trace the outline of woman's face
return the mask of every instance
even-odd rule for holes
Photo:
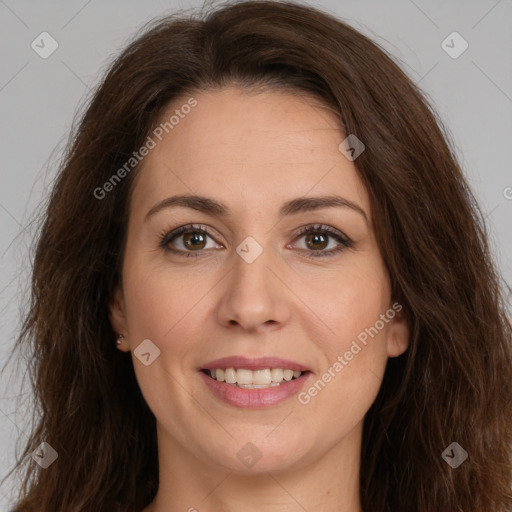
[[[373,233],[369,196],[351,160],[338,148],[345,138],[333,112],[304,96],[282,92],[250,93],[231,87],[194,95],[197,105],[187,95],[174,101],[161,122],[175,115],[173,122],[151,134],[153,143],[135,183],[131,202],[122,283],[111,304],[112,326],[126,338],[120,349],[131,352],[139,386],[157,421],[159,447],[192,466],[254,472],[303,467],[332,451],[358,452],[363,420],[380,387],[387,360],[406,351],[409,329],[390,298],[390,281]],[[232,383],[213,380],[210,369],[228,370],[215,375]],[[300,377],[289,381],[290,371],[304,370]],[[248,389],[232,382],[236,382],[262,386]],[[189,200],[171,201],[174,196],[189,196]],[[328,204],[317,199],[326,197],[338,199]],[[174,236],[172,232],[184,226],[190,226]],[[310,227],[312,232],[301,234],[302,229]]]

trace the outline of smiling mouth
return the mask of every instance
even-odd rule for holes
[[[202,369],[201,371],[212,379],[238,388],[247,389],[262,389],[279,386],[286,383],[297,379],[306,374],[311,373],[308,371],[294,371],[290,369],[276,368],[269,368],[256,370],[252,370],[241,368],[221,368],[217,369]]]

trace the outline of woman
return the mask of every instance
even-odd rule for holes
[[[203,17],[167,17],[155,21],[112,65],[81,120],[51,194],[35,253],[31,307],[17,346],[32,347],[34,390],[42,415],[18,464],[26,476],[14,512],[134,511],[145,512],[261,510],[272,511],[511,511],[512,383],[511,331],[498,276],[487,246],[481,216],[452,151],[427,101],[389,56],[350,26],[318,10],[297,4],[251,1],[219,7]]]

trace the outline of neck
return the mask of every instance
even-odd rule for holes
[[[187,448],[169,437],[160,425],[158,425],[159,467],[159,487],[156,499],[142,512],[212,512],[220,510],[224,512],[262,512],[295,512],[299,510],[321,510],[325,512],[361,512],[359,493],[359,479],[362,424],[357,427],[335,447],[326,447],[325,453],[318,454],[310,460],[302,460],[288,469],[256,471],[257,463],[253,472],[245,474],[198,459]]]

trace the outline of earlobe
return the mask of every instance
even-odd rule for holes
[[[410,328],[407,320],[403,312],[397,312],[390,325],[388,333],[387,350],[388,357],[398,357],[406,351],[409,345],[410,335]]]

